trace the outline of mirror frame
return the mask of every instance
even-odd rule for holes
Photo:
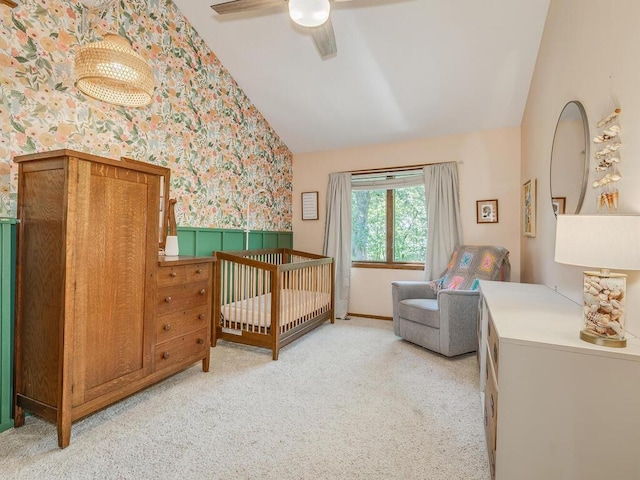
[[[550,165],[549,169],[550,181],[549,185],[550,201],[552,208],[553,208],[553,164],[554,158],[553,153],[556,146],[556,140],[560,123],[565,110],[571,105],[576,105],[581,116],[584,136],[584,157],[582,173],[582,182],[581,189],[576,207],[574,212],[564,212],[569,213],[578,214],[582,207],[586,193],[589,173],[590,159],[590,135],[587,115],[583,105],[579,100],[573,100],[566,103],[561,112],[556,123],[556,127],[554,133],[550,158]],[[554,217],[558,217],[554,210]]]

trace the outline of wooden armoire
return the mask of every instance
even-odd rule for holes
[[[57,424],[59,447],[69,445],[72,422],[131,394],[200,360],[207,372],[209,363],[211,259],[174,258],[177,267],[172,267],[168,258],[159,263],[160,194],[165,168],[139,162],[123,162],[68,150],[19,156],[18,214],[19,218],[16,291],[15,370],[15,427],[23,426],[25,409]],[[159,300],[158,275],[162,271],[182,281],[185,300],[177,303],[177,312],[160,306],[173,300],[170,296]],[[180,323],[187,310],[201,322],[195,327],[195,320],[188,319],[189,327],[173,328],[178,336],[167,341],[158,334],[157,316],[170,328],[167,318],[175,318]],[[193,265],[198,271],[196,282],[186,274],[175,275]]]

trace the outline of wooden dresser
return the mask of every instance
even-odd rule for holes
[[[67,150],[15,157],[19,164],[18,213],[19,218],[16,290],[15,367],[15,427],[23,426],[25,409],[57,424],[59,446],[65,448],[70,443],[71,423],[201,360],[206,371],[209,363],[209,306],[211,291],[211,258],[158,260],[160,185],[163,168],[140,162],[122,162]],[[192,309],[198,308],[205,317],[192,326],[185,318]],[[156,325],[163,321],[170,326],[167,332],[159,333]],[[196,280],[191,271],[195,261],[201,267]],[[160,278],[165,271],[176,284],[170,285]],[[174,289],[168,302],[163,296],[170,287]]]
[[[209,359],[211,316],[212,282],[213,278],[212,265],[213,258],[189,257],[160,257],[157,282],[155,330],[156,331],[155,360],[156,370],[164,370],[203,359],[203,371],[209,371]]]
[[[579,332],[583,328],[582,307],[543,285],[480,281],[482,310],[479,348],[484,349],[480,367],[482,377],[486,438],[492,477],[499,480],[589,480],[594,479],[627,480],[640,478],[640,463],[637,452],[640,439],[640,339],[628,335],[628,347],[621,349],[602,347],[579,340]]]

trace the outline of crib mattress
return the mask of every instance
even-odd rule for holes
[[[271,292],[247,299],[222,305],[221,310],[223,326],[240,325],[246,328],[252,326],[267,329],[271,326]],[[283,289],[280,292],[280,326],[282,327],[294,322],[303,317],[316,312],[330,303],[330,293],[303,290]]]

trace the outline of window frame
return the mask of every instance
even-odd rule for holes
[[[356,268],[397,269],[406,270],[424,270],[425,266],[425,262],[397,262],[393,261],[394,255],[394,234],[395,228],[394,202],[395,198],[394,193],[395,188],[391,188],[386,190],[385,202],[386,212],[386,261],[369,261],[363,260],[351,261],[351,267]]]

